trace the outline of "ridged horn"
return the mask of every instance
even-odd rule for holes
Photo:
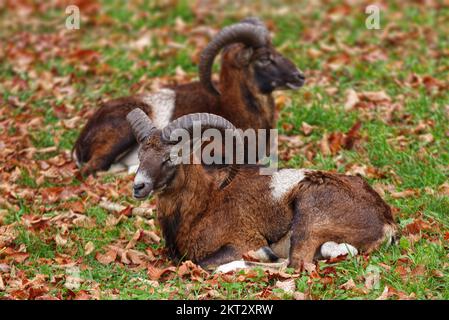
[[[131,127],[133,133],[138,142],[141,143],[145,141],[156,129],[151,120],[144,111],[143,112],[140,108],[136,108],[129,112],[127,116],[127,120]]]
[[[202,128],[230,129],[234,130],[236,129],[234,125],[223,117],[217,115],[206,113],[196,113],[183,116],[173,121],[166,126],[162,131],[161,137],[163,141],[168,142],[177,142],[170,139],[172,132],[178,129],[184,129],[190,132],[193,128],[194,122],[200,122]]]
[[[261,47],[267,44],[268,36],[267,30],[264,26],[260,26],[248,21],[249,22],[243,22],[231,25],[221,30],[211,41],[203,51],[200,58],[199,71],[200,82],[207,88],[207,90],[216,95],[220,94],[213,84],[211,79],[212,71],[212,66],[215,58],[224,46],[233,43],[242,43],[248,46],[255,48]],[[248,18],[254,22],[252,18]]]
[[[264,22],[258,17],[254,16],[255,17],[248,17],[240,21],[240,23],[247,23],[262,27],[266,29],[268,33],[268,31]]]

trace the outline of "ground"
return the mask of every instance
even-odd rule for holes
[[[0,298],[35,299],[155,299],[159,298],[226,299],[449,299],[449,185],[447,181],[449,170],[449,5],[448,1],[376,1],[380,6],[380,29],[367,29],[365,8],[371,2],[355,1],[272,2],[236,4],[232,1],[134,1],[77,1],[82,17],[79,31],[65,29],[65,2],[3,1],[0,18]],[[165,84],[183,83],[196,78],[198,57],[211,35],[222,27],[257,12],[273,33],[275,46],[306,73],[307,85],[295,92],[277,93],[282,166],[315,168],[363,175],[392,207],[401,231],[397,244],[367,255],[318,263],[315,270],[299,273],[289,269],[283,272],[255,270],[225,275],[207,273],[189,262],[174,266],[167,257],[152,201],[136,202],[131,195],[132,176],[106,174],[82,180],[70,158],[70,151],[81,128],[100,101],[153,89]]]

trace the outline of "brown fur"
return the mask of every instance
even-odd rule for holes
[[[136,144],[136,142],[129,125],[126,120],[126,114],[137,107],[143,109],[151,118],[151,108],[147,104],[143,103],[140,96],[133,97],[121,98],[109,101],[103,104],[99,109],[89,120],[81,132],[74,146],[77,158],[80,163],[85,164],[80,171],[84,176],[100,170],[107,170],[116,158]]]

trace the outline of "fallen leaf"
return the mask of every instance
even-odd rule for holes
[[[425,265],[419,264],[411,271],[411,275],[414,276],[424,276],[426,273],[426,269]]]
[[[172,272],[176,272],[176,268],[174,267],[170,267],[163,269],[158,268],[151,265],[150,264],[147,268],[147,274],[151,281],[152,280],[159,280],[165,273]]]
[[[391,99],[389,95],[384,91],[382,90],[383,91],[369,92],[361,92],[360,95],[365,99],[369,101],[375,102],[388,101],[388,102],[392,100]]]
[[[346,92],[346,100],[344,104],[344,107],[345,111],[348,111],[353,109],[360,101],[358,95],[355,90],[351,89],[348,89]]]
[[[305,122],[302,122],[301,129],[301,130],[304,134],[305,136],[309,136],[313,131],[314,127]]]
[[[431,230],[431,225],[427,222],[421,219],[421,218],[417,218],[419,219],[416,219],[411,223],[405,226],[404,230],[403,228],[403,232],[405,235],[412,234],[417,234],[424,230]]]
[[[141,236],[141,230],[137,230],[134,234],[132,238],[128,243],[125,248],[125,249],[129,249],[134,248],[135,245]]]
[[[126,207],[122,205],[105,200],[102,200],[99,204],[100,207],[108,211],[116,212],[120,212],[126,209]]]
[[[117,252],[113,250],[109,250],[103,254],[98,252],[97,253],[95,257],[97,261],[98,261],[103,264],[109,264],[115,261],[117,256]]]
[[[355,288],[356,287],[355,283],[351,277],[350,279],[339,287],[342,289],[347,290],[351,290]]]
[[[434,137],[433,134],[429,133],[425,134],[423,134],[419,135],[419,137],[420,141],[421,141],[427,144],[432,142],[434,141]]]
[[[91,300],[91,296],[88,292],[84,290],[81,290],[77,292],[74,298],[74,300]]]
[[[289,294],[293,294],[293,291],[294,293],[296,287],[294,279],[290,279],[288,280],[282,281],[278,281],[275,283],[275,287],[282,289],[285,292]]]
[[[393,192],[390,194],[392,198],[397,199],[403,198],[410,197],[418,195],[418,192],[415,190],[410,189],[406,190],[398,192]]]
[[[389,290],[387,286],[386,285],[381,295],[377,298],[375,299],[378,300],[386,300],[389,296]]]
[[[155,232],[147,230],[143,230],[142,233],[142,240],[146,243],[148,244],[155,243],[157,244],[160,243],[161,239]]]
[[[93,251],[95,248],[94,244],[92,244],[94,243],[90,241],[88,242],[87,242],[84,248],[84,255],[86,256],[93,252]]]
[[[293,298],[296,300],[306,300],[306,297],[304,293],[300,292],[294,292],[293,294]]]
[[[67,239],[63,238],[58,232],[55,237],[55,241],[58,246],[62,246],[61,247],[66,245],[67,243]]]
[[[0,291],[4,291],[5,289],[5,287],[2,276],[0,273]]]

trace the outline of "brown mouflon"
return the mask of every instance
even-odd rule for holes
[[[275,108],[272,92],[276,90],[289,89],[297,89],[304,84],[304,76],[294,63],[279,53],[272,45],[268,30],[258,18],[247,18],[239,23],[226,27],[214,37],[202,53],[199,68],[200,81],[162,89],[156,92],[117,99],[104,103],[89,120],[81,132],[74,146],[73,157],[81,169],[81,174],[86,175],[101,170],[106,170],[114,163],[120,163],[127,167],[136,167],[138,163],[135,150],[137,145],[125,116],[136,107],[142,109],[160,130],[172,120],[184,115],[197,112],[205,112],[220,115],[231,121],[239,128],[269,129],[275,127]],[[212,83],[211,77],[213,60],[222,51],[221,69],[218,87]]]
[[[140,165],[134,181],[134,197],[143,199],[154,193],[157,200],[158,218],[166,244],[173,259],[187,258],[203,266],[216,266],[241,258],[243,253],[268,246],[277,257],[287,256],[292,267],[300,267],[304,262],[311,263],[323,244],[329,242],[345,243],[363,252],[369,252],[376,248],[386,239],[393,240],[396,228],[390,208],[362,177],[345,175],[305,169],[282,169],[269,176],[259,174],[259,167],[252,165],[235,165],[219,168],[198,164],[174,164],[169,155],[173,144],[168,138],[173,130],[180,128],[190,130],[194,122],[201,122],[202,128],[235,129],[232,123],[221,117],[205,113],[187,115],[177,119],[161,130],[157,127],[142,110],[135,109],[127,117],[136,138],[140,142],[139,153]]]

